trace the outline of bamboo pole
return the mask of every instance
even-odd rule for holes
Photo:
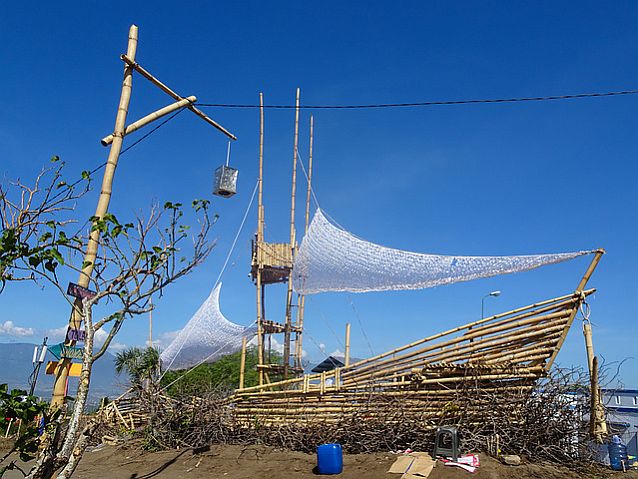
[[[350,323],[346,323],[345,342],[345,351],[344,366],[346,367],[350,366],[350,337],[351,327]]]
[[[585,273],[579,283],[574,294],[579,296],[578,307],[586,295],[584,290],[591,276],[595,270],[600,260],[605,253],[605,249],[598,249],[595,254]],[[547,370],[549,370],[553,364],[566,338],[570,328],[575,318],[578,308],[576,306],[569,318],[562,335],[553,354],[549,359],[546,365]]]
[[[131,96],[133,68],[127,64],[124,70],[124,76],[114,130],[114,138],[109,153],[103,176],[102,186],[95,213],[95,217],[102,219],[107,212],[111,197],[113,179],[122,146],[126,119]],[[100,234],[98,229],[91,231],[83,263],[83,267],[79,277],[78,284],[83,287],[88,288],[93,270],[97,252]],[[51,406],[53,408],[60,408],[64,403],[66,383],[71,362],[69,358],[63,358],[55,376]],[[78,297],[74,304],[69,322],[69,329],[79,329],[82,321],[82,301]],[[135,60],[138,38],[138,28],[135,24],[130,26],[127,50],[127,57]],[[65,344],[70,346],[74,345],[76,341],[67,341]]]
[[[125,128],[124,136],[126,136],[154,121],[175,111],[197,101],[196,96],[190,96],[162,108],[134,122]],[[101,142],[102,146],[107,146],[112,143],[114,136],[111,134],[102,139]]]
[[[297,87],[296,96],[294,139],[293,160],[292,177],[291,200],[290,233],[290,239],[291,257],[294,257],[295,243],[295,215],[296,193],[296,173],[297,167],[298,145],[299,112],[300,94],[300,89]],[[286,302],[285,325],[284,340],[283,363],[283,374],[284,380],[288,378],[289,369],[292,314],[293,286],[293,278],[291,273],[288,279],[287,302]]]
[[[239,390],[243,389],[244,385],[245,375],[246,351],[247,347],[247,341],[245,335],[242,339],[242,346],[240,364],[239,388]]]
[[[304,236],[306,235],[309,227],[310,204],[312,185],[313,157],[313,138],[314,120],[311,114],[310,119],[309,148],[309,160],[308,167],[307,190],[305,216]],[[302,357],[303,351],[302,347],[304,318],[305,310],[305,296],[300,294],[299,299],[298,313],[297,320],[297,329],[295,345],[296,349],[296,359],[297,367],[302,368]]]
[[[134,69],[153,84],[173,98],[178,101],[184,99],[138,64],[128,53],[125,55],[121,55],[121,59],[130,67]],[[192,105],[187,108],[231,139],[236,140],[236,136],[229,132],[222,126],[210,118],[204,113],[193,105]]]
[[[263,165],[264,143],[264,112],[263,93],[260,92],[260,123],[259,146],[259,164],[258,197],[258,225],[256,242],[257,254],[256,296],[257,304],[257,326],[258,348],[258,366],[264,366],[264,345],[263,316],[262,312],[263,304],[263,288],[261,282],[262,265],[260,260],[259,249],[264,239],[264,231],[263,184]],[[258,368],[259,386],[263,385],[264,381],[264,369]]]
[[[594,351],[592,335],[591,323],[587,320],[583,322],[583,332],[585,339],[586,348],[588,363],[590,378],[594,371]]]

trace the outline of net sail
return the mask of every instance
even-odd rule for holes
[[[241,326],[226,319],[221,312],[219,302],[221,283],[219,283],[211,292],[206,300],[160,356],[163,368],[171,370],[178,370],[192,367],[202,362],[213,362],[221,357],[235,352],[241,349],[243,336],[250,340],[255,336],[255,328]]]
[[[327,292],[362,292],[421,289],[458,282],[529,270],[545,265],[561,262],[595,252],[581,251],[568,253],[513,256],[458,256],[417,253],[390,248],[363,240],[330,222],[321,210],[317,209],[310,226],[294,258],[293,279],[295,291],[305,295]]]

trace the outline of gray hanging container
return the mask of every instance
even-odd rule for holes
[[[237,190],[237,184],[238,170],[229,166],[223,165],[216,169],[214,183],[213,194],[221,197],[228,198],[236,194]]]

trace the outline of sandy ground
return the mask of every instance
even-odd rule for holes
[[[179,478],[200,479],[209,478],[232,479],[256,478],[289,479],[318,477],[313,471],[316,464],[316,455],[286,451],[260,446],[213,446],[209,449],[200,451],[188,449],[154,452],[145,452],[132,445],[122,447],[100,446],[87,452],[73,477],[79,479],[167,479]],[[429,477],[433,479],[559,479],[575,479],[584,477],[599,478],[608,476],[620,479],[638,479],[638,470],[623,474],[610,471],[597,471],[587,475],[564,468],[547,465],[524,464],[520,466],[506,466],[491,458],[481,455],[481,466],[474,475],[456,468],[437,465]],[[347,479],[401,479],[400,475],[386,473],[396,456],[379,453],[374,454],[344,455],[344,472],[336,477]],[[2,479],[13,479],[22,475],[11,472]]]
[[[247,478],[267,478],[280,479],[317,477],[313,470],[316,464],[316,455],[285,451],[259,446],[212,446],[209,450],[197,452],[188,450],[147,453],[131,448],[102,447],[87,453],[74,477],[81,479],[96,479],[205,478],[240,479]],[[474,475],[456,468],[437,465],[429,477],[433,479],[502,479],[563,478],[576,479],[584,476],[568,469],[528,464],[514,467],[502,465],[498,461],[481,455],[482,465]],[[400,479],[400,475],[386,473],[396,456],[389,454],[360,454],[356,455],[344,455],[344,472],[337,477],[345,479]],[[622,475],[623,479],[638,479],[638,471]]]

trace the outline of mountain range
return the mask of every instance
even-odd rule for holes
[[[35,344],[11,342],[13,343],[0,343],[0,384],[7,383],[10,389],[29,389],[29,378],[33,371],[32,361]],[[89,404],[97,404],[101,398],[107,396],[113,398],[125,391],[127,387],[127,379],[125,375],[120,376],[115,373],[114,364],[115,356],[107,352],[94,363],[89,394]],[[47,352],[46,360],[41,367],[34,394],[48,401],[52,393],[53,383],[53,376],[44,374],[47,361],[58,361],[51,353]],[[73,397],[77,387],[78,377],[69,378],[68,394]]]

